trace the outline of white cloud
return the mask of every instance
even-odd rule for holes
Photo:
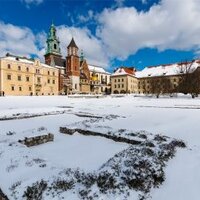
[[[88,62],[88,63],[93,64],[104,66],[108,66],[109,61],[107,56],[103,48],[101,41],[99,40],[91,34],[91,32],[86,28],[82,28],[70,27],[62,25],[57,27],[57,34],[59,38],[61,43],[61,47],[62,55],[65,57],[67,53],[67,47],[72,38],[72,35],[74,38],[76,43],[80,50],[82,49]]]
[[[158,4],[153,6],[146,12],[139,12],[133,7],[127,7],[115,9],[106,9],[99,15],[98,19],[99,25],[97,29],[97,34],[109,51],[111,57],[119,57],[122,59],[126,59],[129,55],[133,54],[138,50],[145,47],[156,48],[161,51],[166,49],[189,50],[200,47],[200,23],[197,22],[200,17],[200,1],[194,0],[163,0]]]
[[[41,39],[43,33],[42,33],[35,35],[33,33],[29,28],[25,27],[21,27],[15,26],[11,24],[6,24],[2,22],[0,22],[0,56],[4,56],[7,52],[18,55],[24,56],[28,56],[32,54],[35,54],[42,58],[41,51],[44,51],[44,45],[43,45],[39,42],[39,38]]]
[[[80,50],[82,48],[89,63],[100,65],[108,65],[114,58],[118,58],[124,61],[128,56],[132,55],[140,49],[145,48],[157,48],[160,52],[167,49],[184,50],[192,50],[196,51],[196,55],[200,55],[200,23],[197,22],[200,17],[200,1],[194,0],[161,0],[159,4],[152,6],[148,11],[139,12],[133,7],[123,7],[115,9],[106,9],[101,13],[97,15],[91,11],[87,13],[89,18],[97,19],[97,25],[96,36],[92,34],[88,28],[69,27],[64,25],[57,27],[57,32],[61,42],[61,48],[64,58],[68,52],[66,48],[73,36]],[[46,33],[42,32],[35,34],[28,28],[15,26],[11,24],[6,24],[0,21],[0,54],[1,56],[8,52],[19,55],[25,55],[35,54],[42,58],[45,52],[46,40]]]
[[[87,15],[78,15],[78,17],[77,17],[79,21],[79,22],[84,23],[85,23],[94,19],[95,19],[95,16],[93,10],[89,10],[87,13]]]
[[[127,0],[114,0],[115,2],[115,6],[117,7],[121,7],[125,4],[123,3]]]
[[[34,34],[29,28],[25,27],[21,27],[15,26],[11,24],[5,24],[4,22],[0,22],[0,56],[4,56],[8,52],[16,55],[29,57],[31,55],[37,55],[44,62],[44,58],[46,43],[47,34],[45,32],[41,32]],[[57,35],[60,40],[61,49],[63,57],[66,57],[67,53],[67,46],[71,40],[73,36],[80,50],[82,49],[88,62],[89,63],[104,66],[108,66],[109,61],[103,49],[101,41],[94,37],[91,33],[87,28],[82,28],[68,27],[63,25],[57,27]]]

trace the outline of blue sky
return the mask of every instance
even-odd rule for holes
[[[8,51],[14,54],[42,57],[45,52],[45,41],[52,19],[57,28],[57,32],[61,42],[62,55],[66,56],[66,46],[73,35],[77,44],[84,51],[85,56],[89,63],[105,66],[111,71],[115,68],[122,65],[127,66],[134,66],[138,69],[150,66],[194,59],[199,57],[200,37],[200,29],[199,22],[195,22],[200,16],[199,10],[200,6],[200,1],[192,0],[119,0],[0,0],[0,56],[2,56]]]

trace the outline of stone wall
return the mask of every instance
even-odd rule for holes
[[[121,142],[130,144],[134,145],[138,145],[142,143],[141,141],[127,138],[118,136],[117,135],[107,134],[96,132],[89,130],[77,129],[79,128],[72,129],[65,127],[60,127],[60,133],[71,135],[72,135],[76,132],[78,132],[80,134],[88,136],[98,136],[106,138],[112,140],[116,142]]]
[[[27,146],[28,147],[35,146],[49,142],[54,140],[54,135],[50,133],[46,135],[43,135],[32,137],[27,138],[26,136],[24,140],[19,140],[18,142],[23,144]]]
[[[0,188],[0,200],[9,200],[7,196],[5,195],[4,194]]]

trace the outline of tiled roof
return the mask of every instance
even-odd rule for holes
[[[67,48],[72,47],[78,48],[78,47],[75,42],[73,37],[70,43]]]
[[[135,68],[132,67],[132,68],[125,67],[121,67],[117,69],[112,75],[112,76],[116,76],[125,75],[135,76]]]

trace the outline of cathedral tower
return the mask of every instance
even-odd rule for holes
[[[60,49],[60,42],[56,35],[56,29],[53,23],[52,22],[49,32],[48,37],[46,42],[47,44],[46,54],[44,55],[45,57],[45,63],[49,65],[55,65],[55,63],[54,63],[56,59],[60,59],[62,57]]]
[[[80,90],[80,62],[78,54],[78,48],[73,38],[72,39],[70,43],[67,48],[66,68],[66,72],[71,80],[72,84],[72,91],[75,92],[79,92]]]

